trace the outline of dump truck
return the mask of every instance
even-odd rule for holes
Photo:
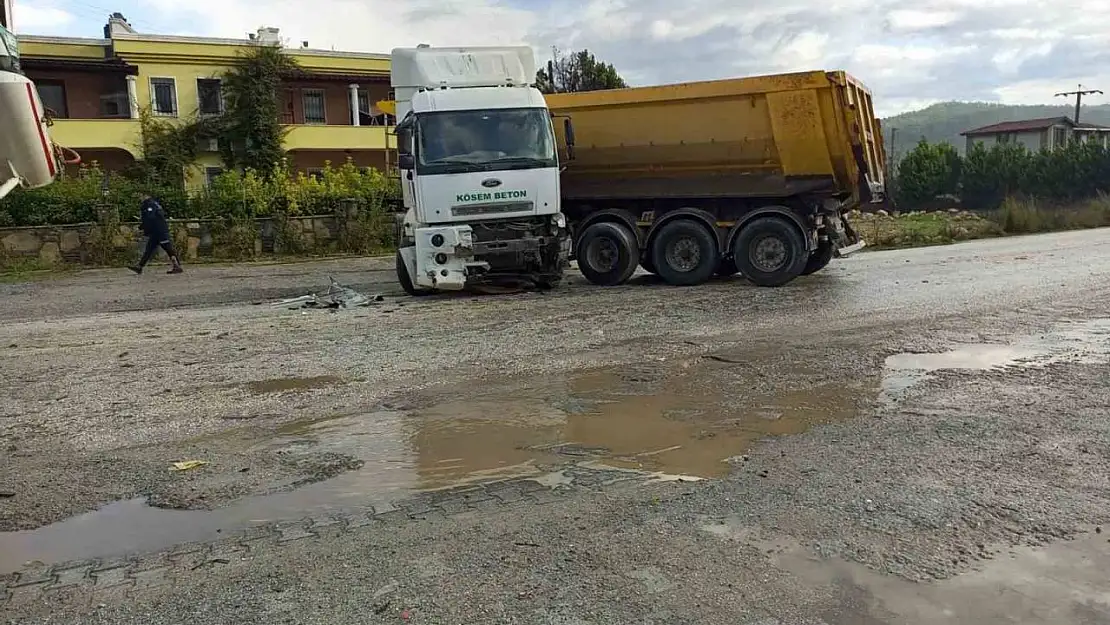
[[[673,285],[695,285],[718,275],[740,274],[759,286],[779,286],[823,268],[835,257],[847,256],[865,246],[846,218],[847,212],[865,203],[883,203],[885,157],[879,122],[874,113],[871,92],[860,82],[842,70],[805,72],[604,91],[548,94],[545,98],[552,115],[570,123],[554,124],[564,167],[560,181],[562,209],[573,237],[572,255],[585,278],[597,285],[625,284],[639,266]]]

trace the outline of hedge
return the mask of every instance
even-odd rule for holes
[[[267,216],[278,212],[288,215],[329,214],[335,212],[341,201],[353,199],[370,212],[385,212],[389,203],[400,196],[399,183],[374,169],[363,170],[348,162],[337,167],[327,163],[318,177],[285,171],[284,165],[276,166],[268,175],[252,170],[226,172],[215,179],[209,189],[191,195],[177,188],[148,188],[120,174],[103,171],[94,165],[82,167],[77,175],[66,177],[39,189],[19,189],[0,201],[0,227],[72,224],[96,221],[98,208],[117,209],[122,220],[138,220],[139,192],[147,191],[161,202],[169,218],[221,218],[236,219]]]
[[[933,203],[938,196],[957,196],[965,208],[976,210],[996,210],[1010,197],[1036,199],[1049,204],[1071,204],[1110,193],[1110,149],[1098,144],[1073,142],[1062,149],[1031,151],[1021,144],[997,144],[988,149],[978,142],[962,157],[949,143],[931,144],[923,140],[900,162],[893,187],[899,208],[912,210]]]

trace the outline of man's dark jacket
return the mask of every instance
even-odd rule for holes
[[[168,222],[164,212],[160,204],[152,198],[144,199],[141,205],[141,228],[143,233],[147,236],[159,242],[170,240]]]

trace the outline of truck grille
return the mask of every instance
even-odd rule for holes
[[[530,201],[524,202],[507,202],[478,204],[456,205],[451,208],[452,215],[457,217],[462,216],[469,216],[495,214],[523,212],[531,212],[534,207],[534,203]]]

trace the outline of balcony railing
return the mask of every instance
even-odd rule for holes
[[[77,150],[86,149],[103,149],[116,148],[125,150],[137,157],[141,157],[141,137],[139,120],[130,119],[55,119],[49,130],[51,138],[56,144]]]
[[[388,128],[383,126],[319,125],[287,125],[288,131],[285,138],[285,150],[305,149],[326,150],[380,150],[386,148],[386,139]]]

